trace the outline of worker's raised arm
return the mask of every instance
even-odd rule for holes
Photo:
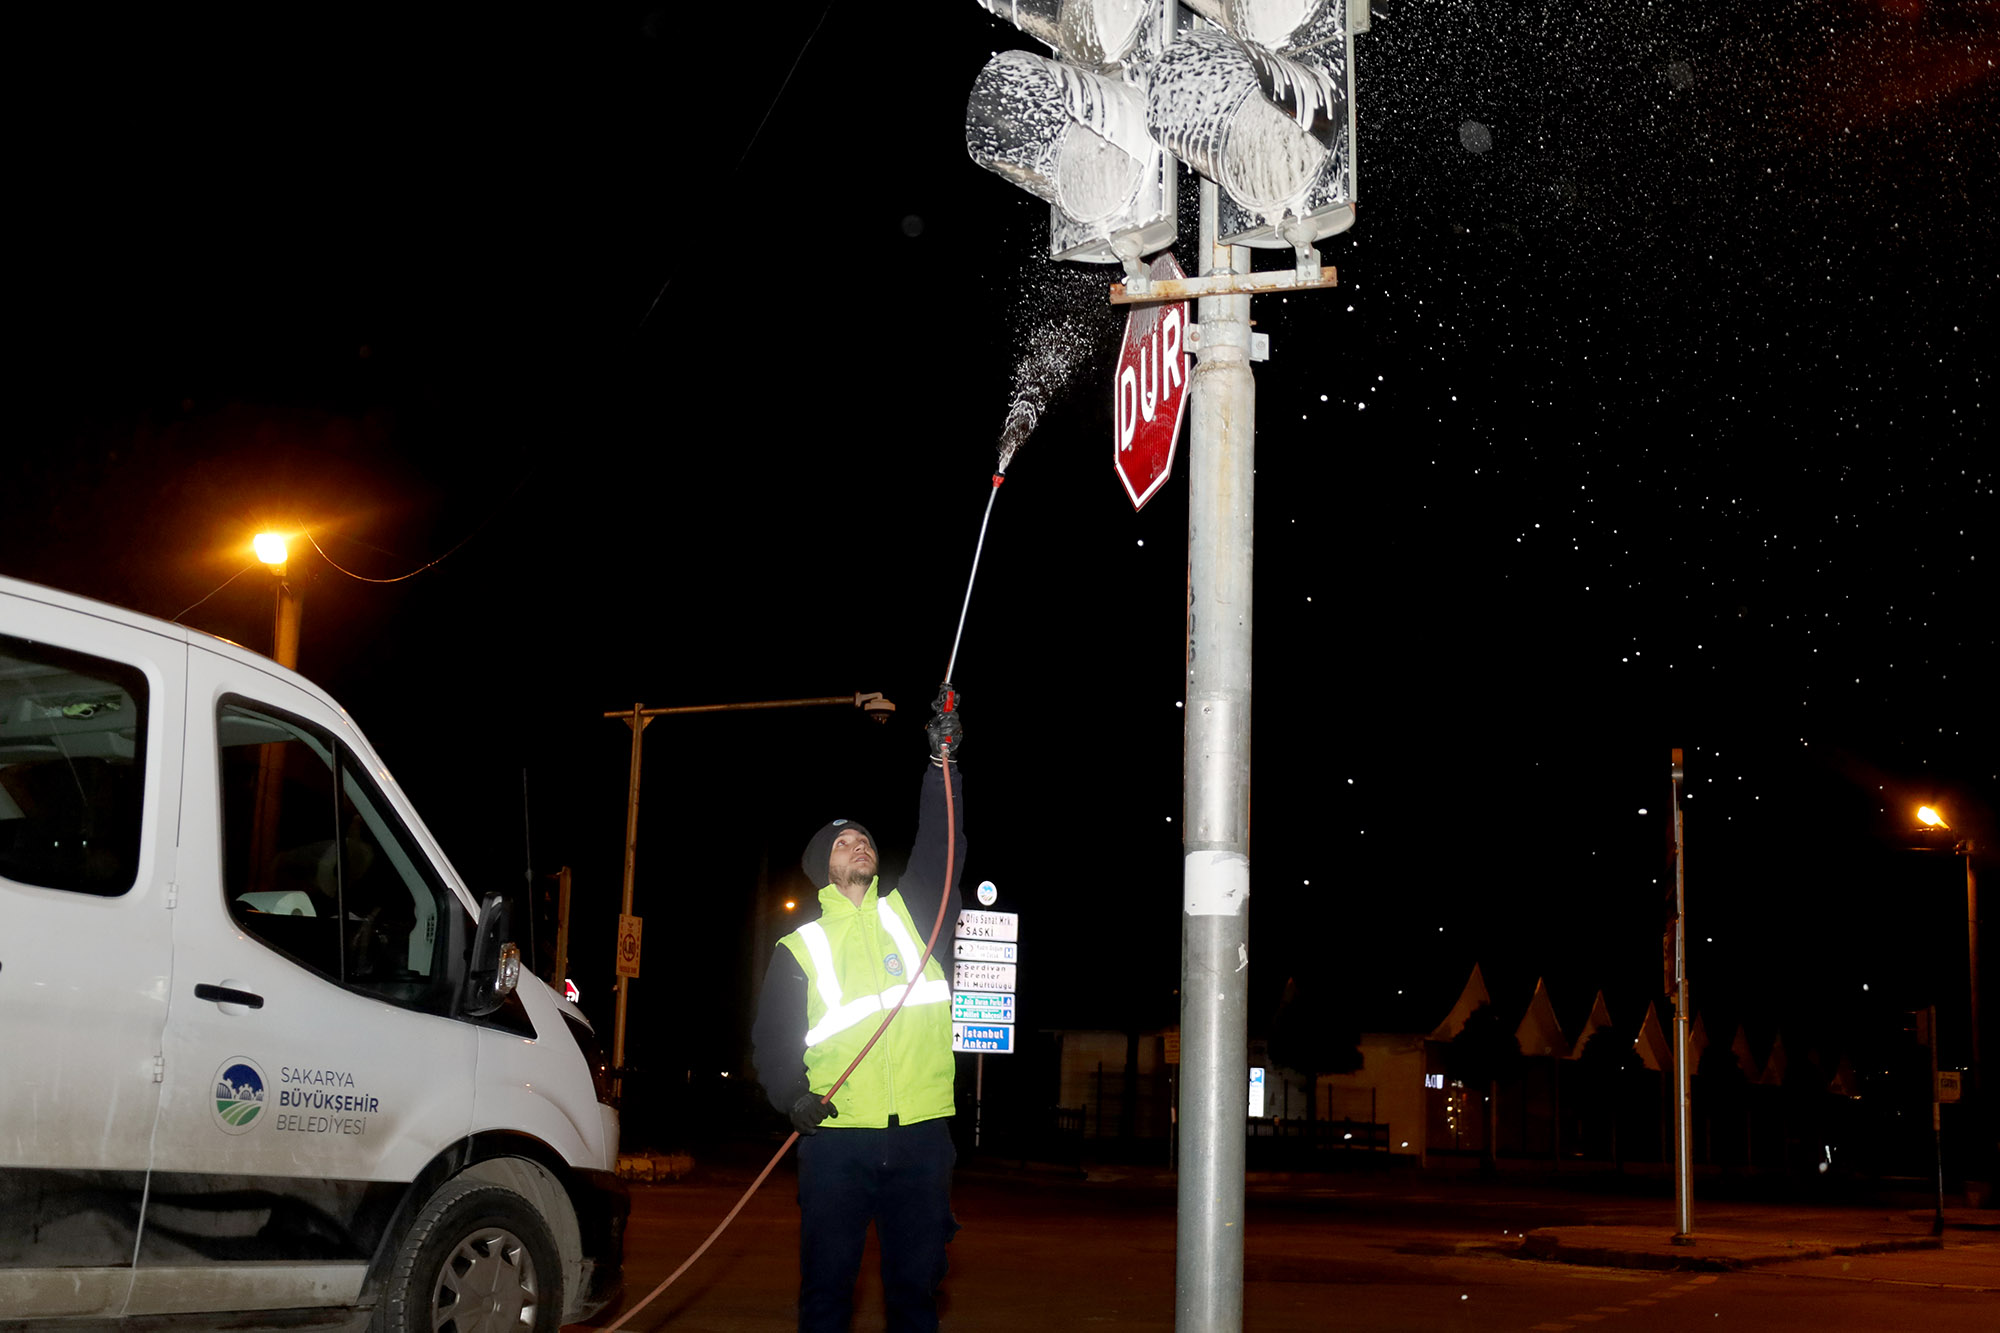
[[[921,790],[918,831],[906,872],[898,886],[913,922],[927,937],[939,910],[940,895],[946,896],[946,930],[939,937],[947,940],[961,905],[959,882],[964,872],[967,843],[962,774],[956,761],[962,732],[957,694],[947,683],[936,701],[937,709],[927,729],[933,761],[925,774]],[[951,882],[946,884],[948,825],[955,823],[955,844],[950,853]],[[946,778],[948,773],[953,806],[946,809]]]

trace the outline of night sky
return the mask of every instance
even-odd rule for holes
[[[0,570],[269,649],[272,587],[246,547],[259,526],[309,531],[301,669],[349,706],[475,888],[576,869],[575,976],[606,1027],[628,736],[606,710],[883,690],[900,708],[882,729],[846,709],[664,720],[648,731],[638,894],[649,949],[633,1020],[657,1069],[732,1064],[748,1021],[694,1030],[677,1014],[749,993],[755,901],[802,889],[797,850],[827,817],[863,818],[897,861],[913,827],[923,717],[945,666],[1017,365],[1051,401],[998,501],[960,657],[972,864],[1023,917],[1025,1025],[1169,1025],[1178,971],[1186,469],[1136,516],[1111,472],[1112,269],[1049,263],[1044,208],[965,158],[961,108],[974,74],[996,48],[1032,45],[975,7],[776,3],[741,12],[601,5],[582,15],[328,10],[223,25],[185,13],[45,19],[17,43],[35,78],[14,175],[13,422],[0,498]],[[1542,975],[1572,1028],[1600,986],[1628,1030],[1659,990],[1662,902],[1671,885],[1668,750],[1686,747],[1693,987],[1704,1012],[1836,1046],[1963,971],[1962,860],[1903,850],[1914,804],[1933,800],[1984,849],[1996,847],[1996,499],[2000,4],[1881,0],[1765,6],[1409,3],[1382,3],[1358,48],[1360,222],[1322,248],[1339,288],[1253,304],[1273,355],[1259,367],[1252,1030],[1260,1036],[1287,976],[1326,988],[1365,1026],[1388,1020],[1397,989],[1451,998],[1475,959],[1513,1007]]]

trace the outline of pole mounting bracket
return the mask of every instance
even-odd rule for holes
[[[1299,270],[1274,270],[1245,274],[1221,273],[1195,278],[1150,280],[1142,292],[1128,283],[1112,283],[1108,300],[1115,305],[1153,304],[1227,295],[1247,295],[1332,288],[1337,286],[1337,270],[1330,266],[1316,266],[1312,278],[1303,278]]]

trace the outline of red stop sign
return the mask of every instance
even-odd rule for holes
[[[1114,468],[1136,510],[1141,509],[1170,476],[1187,397],[1189,362],[1186,349],[1188,302],[1133,306],[1114,377]],[[1163,253],[1152,261],[1148,270],[1154,279],[1178,279],[1186,276],[1171,254]]]

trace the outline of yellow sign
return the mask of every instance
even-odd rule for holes
[[[620,914],[616,964],[616,974],[621,977],[637,978],[640,974],[641,936],[642,920],[639,916]]]
[[[1164,1060],[1167,1065],[1178,1065],[1180,1061],[1180,1030],[1176,1028],[1167,1031],[1164,1035]]]

